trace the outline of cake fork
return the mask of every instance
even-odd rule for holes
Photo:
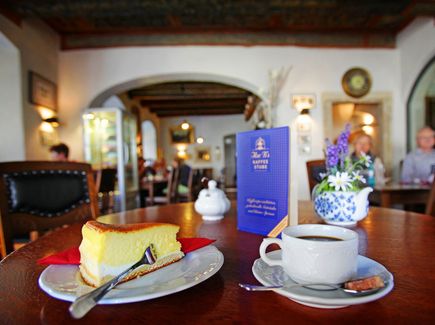
[[[107,293],[122,281],[122,279],[132,271],[142,265],[146,264],[150,265],[155,263],[156,257],[154,250],[153,244],[150,244],[150,246],[146,248],[144,253],[140,260],[136,263],[111,280],[99,287],[90,292],[79,297],[70,305],[69,310],[72,317],[76,319],[80,319],[96,305]]]

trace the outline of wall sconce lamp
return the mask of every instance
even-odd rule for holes
[[[177,149],[177,157],[181,159],[187,159],[187,146],[185,145],[178,145],[176,149]]]
[[[311,139],[312,119],[310,115],[310,110],[315,107],[315,94],[304,94],[302,95],[292,95],[291,100],[292,107],[297,110],[298,110],[299,114],[296,119],[297,141],[300,154],[306,154],[306,155],[311,153]]]
[[[57,117],[52,117],[50,118],[45,119],[44,118],[43,123],[48,123],[54,128],[56,128],[60,126],[60,125],[59,121]]]
[[[295,94],[291,96],[291,104],[293,108],[298,110],[301,114],[303,112],[302,111],[306,109],[309,110],[315,107],[316,102],[315,99],[315,95],[313,94]]]
[[[199,145],[200,144],[204,143],[204,138],[200,136],[200,137],[197,138],[196,141]]]
[[[37,106],[37,110],[42,120],[42,122],[40,126],[41,131],[48,132],[50,132],[49,133],[54,131],[54,128],[56,128],[60,126],[59,121],[56,115],[56,112],[51,109],[48,108],[43,106]]]

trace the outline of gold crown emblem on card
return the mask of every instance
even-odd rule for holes
[[[264,139],[260,137],[256,140],[255,145],[255,150],[265,150],[266,148],[266,143]]]

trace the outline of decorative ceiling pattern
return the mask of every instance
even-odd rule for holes
[[[197,115],[215,115],[244,114],[249,95],[255,97],[248,91],[235,87],[218,83],[206,82],[170,82],[129,90],[127,94],[129,98],[138,102],[142,108],[148,108],[150,112],[154,113],[161,117]]]
[[[347,47],[394,47],[396,34],[417,16],[428,16],[435,17],[435,1],[431,0],[277,0],[270,1],[260,0],[120,0],[64,0],[1,0],[0,5],[0,12],[18,23],[22,18],[37,17],[43,20],[61,35],[63,49],[142,45],[279,45],[324,46]]]

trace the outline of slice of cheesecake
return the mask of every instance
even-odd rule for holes
[[[144,265],[138,268],[128,275],[123,281],[127,281],[158,269],[181,259],[185,255],[180,251],[181,245],[177,240],[176,235],[180,227],[172,224],[154,223],[131,224],[119,225],[105,224],[94,221],[89,221],[82,227],[82,232],[83,238],[79,248],[81,256],[80,265],[80,272],[85,282],[93,286],[97,287],[110,280],[135,263],[141,258],[146,249],[152,242],[157,259],[153,265]]]

